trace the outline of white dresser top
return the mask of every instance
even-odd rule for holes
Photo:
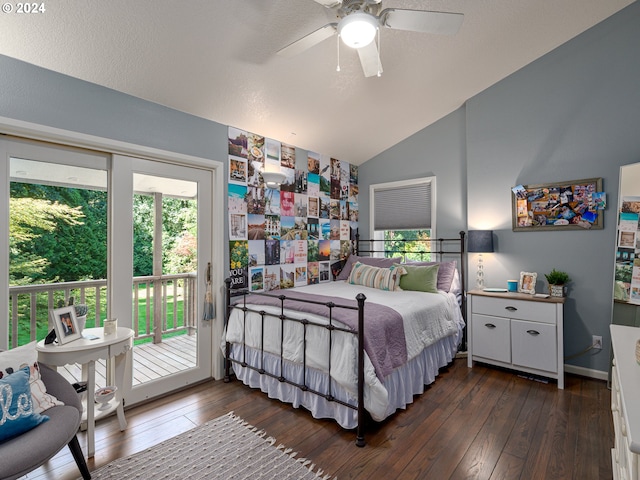
[[[636,341],[640,339],[640,328],[618,325],[610,325],[615,363],[620,382],[621,400],[625,415],[630,450],[635,453],[640,453],[640,366],[636,361],[635,355]]]

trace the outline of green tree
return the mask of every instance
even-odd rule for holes
[[[176,274],[195,271],[197,267],[197,202],[193,200],[164,197],[163,202],[163,267],[164,273]]]
[[[196,271],[197,253],[197,204],[194,200],[166,197],[162,197],[162,254],[163,274],[170,274]],[[155,214],[154,195],[136,195],[134,199],[134,276],[147,276],[153,273],[154,212]]]
[[[134,195],[133,222],[133,271],[134,276],[149,276],[153,274],[153,250],[154,208],[153,197],[148,195]]]
[[[394,230],[396,231],[387,230],[385,233],[385,257],[404,256],[406,260],[429,261],[431,257],[430,253],[431,249],[430,234],[430,230]]]
[[[50,260],[29,248],[46,234],[54,234],[59,225],[64,224],[71,226],[76,225],[82,225],[80,218],[84,217],[80,207],[72,207],[48,200],[23,197],[25,198],[10,198],[9,230],[10,234],[10,259],[9,276],[11,285],[21,285],[32,283],[34,278],[41,278],[45,274],[45,270],[50,264]]]
[[[107,220],[107,194],[103,191],[15,182],[11,182],[11,198],[40,200],[77,209],[84,218],[82,222],[70,223],[63,218],[55,218],[55,228],[45,228],[39,224],[33,225],[32,232],[38,236],[38,241],[30,241],[20,245],[23,254],[45,259],[47,263],[44,269],[32,278],[33,282],[54,281],[74,281],[92,278],[106,278]]]

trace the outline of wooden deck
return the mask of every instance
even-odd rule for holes
[[[134,346],[133,363],[133,386],[166,376],[196,366],[196,357],[197,339],[196,335],[184,335],[168,338],[159,344],[150,343]],[[81,380],[81,365],[75,364],[57,368],[58,370],[71,384]],[[103,359],[96,363],[96,388],[106,386],[106,363]]]

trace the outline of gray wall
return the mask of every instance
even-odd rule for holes
[[[187,114],[125,94],[0,55],[0,116],[154,148],[226,162],[227,158],[227,126]]]
[[[461,108],[437,122],[361,165],[359,169],[359,220],[360,232],[363,238],[370,238],[369,199],[369,186],[373,184],[433,176],[436,176],[436,222],[437,236],[441,238],[456,238],[460,230],[466,230],[466,220],[467,210],[466,203],[467,189],[465,129],[465,109]]]
[[[619,173],[619,166],[640,161],[640,22],[640,3],[636,2],[612,17],[469,100],[462,108],[362,165],[360,170],[361,192],[366,192],[369,184],[435,174],[437,178],[437,236],[443,237],[462,229],[494,229],[497,253],[485,256],[486,283],[490,286],[505,286],[507,279],[518,278],[520,270],[538,272],[537,291],[546,291],[544,274],[555,268],[567,271],[573,279],[565,308],[564,348],[566,357],[578,353],[591,344],[592,334],[604,336],[605,349],[598,353],[590,353],[567,360],[568,364],[600,371],[608,371],[612,290]],[[591,231],[565,231],[513,232],[511,228],[511,186],[571,180],[602,176],[609,206],[605,212],[604,229]],[[360,207],[363,227],[368,228],[368,204],[363,197]],[[470,279],[472,288],[474,266],[472,262]]]

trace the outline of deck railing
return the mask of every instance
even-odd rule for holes
[[[148,276],[134,277],[132,299],[134,339],[151,338],[154,343],[161,343],[163,334],[184,332],[191,334],[195,333],[197,324],[195,317],[196,309],[196,275],[191,273],[158,276]],[[41,339],[51,327],[49,323],[49,310],[56,308],[60,302],[68,304],[70,297],[74,296],[74,302],[87,304],[89,310],[86,325],[100,327],[106,315],[107,281],[103,279],[95,280],[14,286],[9,287],[10,301],[10,349],[20,345],[20,329],[28,325],[29,331],[29,341]]]

